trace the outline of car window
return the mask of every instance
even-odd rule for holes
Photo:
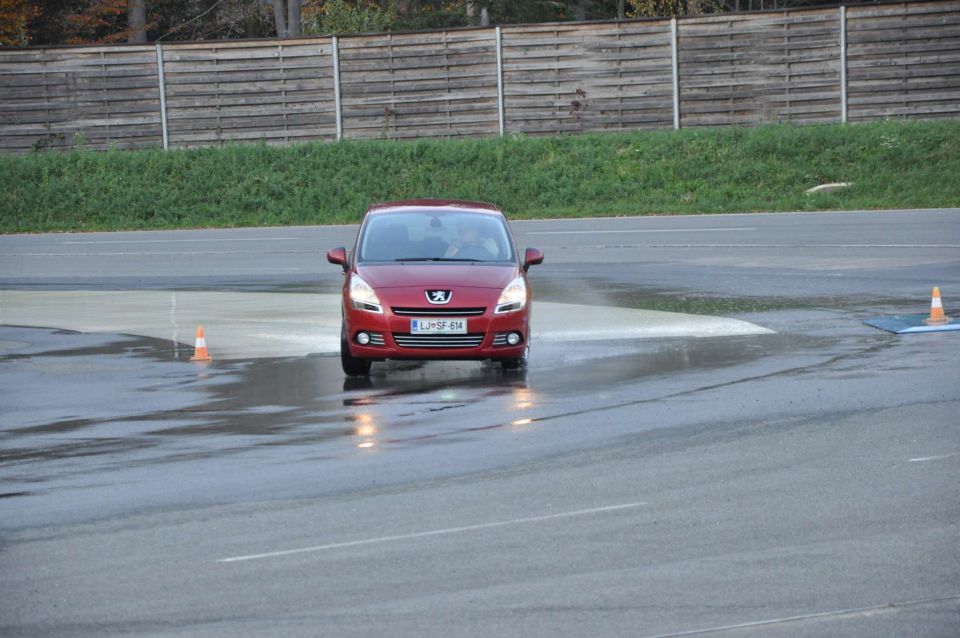
[[[366,221],[360,242],[358,261],[449,261],[509,262],[514,260],[513,247],[506,227],[501,217],[496,215],[459,212],[418,211],[413,212],[383,213],[372,215]]]

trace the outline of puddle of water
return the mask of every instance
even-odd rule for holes
[[[0,340],[0,355],[25,348],[29,346],[28,342],[8,340]]]
[[[55,447],[62,444],[69,447],[81,439],[95,436],[100,440],[139,434],[135,427],[107,434],[102,431],[114,423],[135,420],[146,413],[172,414],[206,399],[204,388],[224,381],[228,375],[226,367],[215,377],[210,376],[210,370],[172,357],[167,344],[143,337],[87,334],[27,328],[0,327],[0,336],[14,336],[27,345],[13,353],[0,356],[0,385],[3,389],[3,409],[0,417],[0,458],[19,458],[25,448]]]
[[[616,407],[654,405],[668,397],[826,359],[825,351],[848,347],[832,337],[765,334],[713,339],[685,338],[535,344],[531,366],[523,373],[506,373],[498,366],[475,362],[393,362],[375,364],[370,379],[345,379],[335,355],[260,359],[202,366],[172,359],[169,343],[151,339],[56,333],[44,330],[0,328],[0,337],[32,343],[23,351],[0,358],[0,379],[29,357],[67,359],[79,352],[98,360],[94,369],[68,368],[55,376],[38,366],[16,391],[27,405],[45,398],[37,393],[54,378],[63,403],[50,402],[46,412],[33,411],[31,424],[10,422],[0,427],[0,471],[9,492],[36,492],[19,511],[33,520],[44,520],[74,503],[78,494],[114,505],[176,503],[205,497],[203,489],[219,494],[270,497],[270,483],[297,475],[296,486],[317,476],[357,472],[371,464],[398,463],[403,472],[415,471],[409,455],[428,454],[428,462],[456,471],[464,463],[488,463],[522,451],[566,445],[575,437],[578,446],[653,424],[608,422],[604,411]],[[573,415],[582,415],[583,433],[574,435],[568,426],[559,437],[549,427]],[[168,489],[171,475],[185,485],[205,485],[199,492]],[[445,454],[429,456],[429,447],[443,445]],[[89,392],[90,403],[78,403],[76,397]]]
[[[635,283],[611,281],[600,277],[582,277],[573,281],[566,276],[556,278],[545,276],[535,282],[535,291],[539,300],[600,306],[604,306],[712,316],[726,316],[805,307],[805,300],[782,297],[759,296],[753,297],[724,297],[701,292],[650,287],[646,286],[638,287]]]
[[[773,295],[725,296],[705,291],[663,288],[633,282],[615,281],[599,276],[578,276],[572,279],[569,273],[552,273],[537,272],[534,286],[538,300],[704,315],[742,318],[746,315],[778,311],[830,309],[835,310],[860,311],[874,314],[890,314],[914,308],[920,313],[929,299],[921,289],[914,298],[893,297],[872,295],[867,297],[855,295],[806,295],[790,297]]]
[[[392,362],[375,364],[369,379],[344,379],[335,356],[252,361],[241,369],[233,382],[211,389],[211,399],[203,408],[209,419],[204,425],[150,431],[158,436],[244,435],[261,437],[272,445],[298,445],[340,439],[344,445],[368,448],[385,444],[434,439],[439,435],[474,432],[512,424],[517,420],[568,412],[589,397],[588,404],[602,403],[630,393],[641,380],[660,381],[688,371],[707,376],[714,370],[734,368],[772,354],[823,348],[834,340],[783,335],[760,335],[718,339],[673,339],[669,340],[556,345],[543,343],[534,352],[531,367],[521,374],[504,372],[497,366],[474,362]],[[274,407],[265,414],[257,407],[266,404]]]
[[[39,348],[31,369],[37,374],[58,377],[61,391],[70,396],[72,384],[84,391],[88,382],[108,390],[94,403],[113,402],[107,410],[71,401],[31,415],[30,423],[18,420],[12,411],[0,436],[0,462],[15,463],[33,459],[64,460],[107,455],[115,463],[136,453],[137,463],[178,461],[191,448],[200,456],[238,453],[259,446],[297,446],[337,443],[341,450],[430,440],[459,433],[474,433],[568,410],[584,396],[601,402],[635,382],[695,369],[700,371],[739,365],[774,351],[803,347],[795,338],[773,335],[716,339],[685,339],[538,345],[529,369],[522,373],[504,372],[499,366],[478,362],[392,362],[376,364],[369,380],[344,379],[336,357],[320,356],[255,360],[205,367],[168,360],[168,344],[147,339],[122,338],[84,345],[91,335],[72,335],[81,342],[74,348],[63,348],[59,341],[50,348]],[[110,361],[135,362],[145,358],[159,363],[163,371],[137,366],[119,369]],[[79,352],[96,361],[92,366],[56,365]],[[144,391],[160,397],[160,401],[143,401]]]

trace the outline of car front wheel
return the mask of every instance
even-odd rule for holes
[[[369,375],[371,365],[371,361],[367,359],[355,357],[351,354],[346,334],[345,325],[341,331],[341,342],[340,347],[341,361],[343,372],[349,376],[359,376],[364,377]]]
[[[527,367],[529,354],[529,345],[525,350],[523,356],[517,358],[501,359],[500,362],[503,369],[511,371],[522,370]]]

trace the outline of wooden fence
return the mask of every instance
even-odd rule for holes
[[[234,140],[282,143],[311,140],[490,136],[513,133],[537,134],[676,127],[860,121],[888,117],[960,117],[960,0],[943,0],[710,16],[695,18],[593,23],[567,23],[400,34],[120,46],[0,49],[0,150],[11,152],[48,148],[118,148],[210,146]]]

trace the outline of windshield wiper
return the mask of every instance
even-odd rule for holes
[[[397,262],[405,262],[409,261],[413,262],[434,261],[469,262],[478,262],[483,260],[479,259],[467,258],[445,257],[412,257],[408,258],[400,258],[393,260]]]

